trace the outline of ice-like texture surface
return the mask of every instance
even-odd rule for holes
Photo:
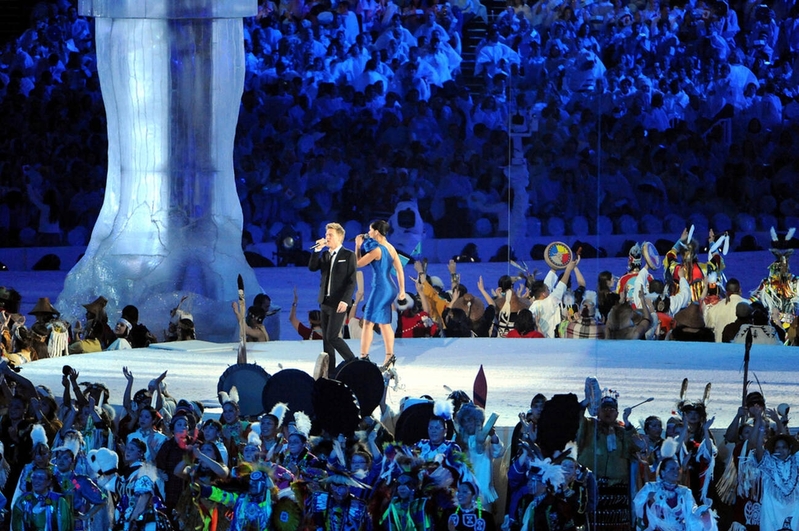
[[[233,145],[244,79],[243,14],[255,15],[255,2],[247,1],[210,2],[201,0],[177,2],[83,2],[83,13],[95,16],[98,67],[108,124],[108,169],[105,200],[85,255],[69,274],[58,302],[60,310],[69,317],[83,314],[80,304],[102,294],[109,299],[110,316],[127,304],[136,304],[143,315],[163,315],[185,294],[192,294],[187,306],[198,323],[198,333],[205,338],[229,338],[236,320],[217,318],[237,296],[236,276],[242,274],[249,293],[259,291],[257,280],[241,251],[242,214],[235,187],[233,164]]]

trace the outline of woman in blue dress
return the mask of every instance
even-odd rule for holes
[[[386,237],[390,227],[386,221],[378,220],[371,224],[367,237],[360,235],[356,237],[356,255],[358,268],[371,264],[373,273],[372,289],[365,304],[364,317],[361,339],[361,359],[367,359],[374,332],[374,324],[379,325],[385,346],[385,359],[382,369],[387,370],[396,360],[394,353],[394,331],[391,326],[392,304],[396,298],[405,300],[404,270],[396,250],[388,241]],[[399,288],[392,277],[392,269],[396,271]]]

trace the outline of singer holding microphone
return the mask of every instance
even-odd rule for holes
[[[378,324],[385,344],[385,360],[381,368],[385,371],[395,363],[394,346],[395,333],[391,326],[392,306],[395,299],[404,300],[406,296],[405,292],[403,267],[396,250],[386,237],[390,227],[386,221],[379,220],[372,223],[368,234],[357,236],[355,240],[356,247],[357,267],[364,267],[371,263],[373,274],[372,289],[365,304],[364,317],[361,339],[361,359],[367,359],[374,332],[374,324]],[[392,269],[396,271],[399,285],[399,291],[392,277]]]
[[[322,271],[318,299],[320,304],[323,347],[329,358],[328,369],[328,378],[331,373],[335,374],[336,362],[335,351],[339,352],[345,362],[355,357],[351,350],[340,334],[356,285],[356,274],[357,268],[355,254],[342,246],[345,235],[345,229],[338,223],[328,223],[326,227],[325,237],[315,242],[308,267],[310,271]],[[319,252],[326,247],[327,251]]]

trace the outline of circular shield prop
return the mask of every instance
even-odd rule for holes
[[[350,388],[357,398],[360,406],[362,416],[369,416],[375,409],[379,405],[383,395],[384,387],[384,381],[380,368],[373,363],[359,360],[352,363],[344,364],[337,373],[336,379],[345,384]]]
[[[252,363],[230,365],[220,377],[217,386],[217,392],[223,391],[227,393],[235,386],[239,394],[239,409],[242,417],[253,417],[261,414],[265,411],[261,406],[261,396],[266,384],[270,380],[270,376],[262,366]]]
[[[314,386],[314,380],[312,376],[303,371],[296,369],[282,369],[274,374],[263,388],[261,399],[263,411],[271,411],[272,407],[279,402],[286,403],[288,408],[285,418],[290,419],[294,412],[301,411],[312,418],[314,412],[311,397]]]
[[[405,408],[397,420],[395,430],[395,440],[400,441],[406,445],[412,445],[420,440],[428,438],[428,425],[434,410],[434,402],[430,401],[423,402],[414,404]],[[451,439],[454,432],[454,427],[452,421],[446,421],[447,429],[446,439]]]
[[[351,436],[358,428],[361,418],[361,411],[356,394],[343,382],[323,378],[314,382],[312,396],[315,426],[320,427],[334,437],[340,434]]]
[[[277,531],[294,531],[299,528],[302,521],[302,510],[298,504],[288,497],[285,497],[280,499],[274,504],[271,517],[272,528]]]
[[[573,260],[574,255],[570,247],[563,242],[555,241],[546,246],[544,253],[544,260],[549,267],[555,270],[562,270],[566,268],[569,263]]]
[[[642,244],[642,254],[647,266],[649,270],[656,270],[660,268],[662,261],[660,256],[654,244],[647,241]]]

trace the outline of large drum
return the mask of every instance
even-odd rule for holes
[[[554,270],[564,270],[574,258],[574,254],[570,247],[563,242],[555,241],[546,246],[544,253],[544,260],[549,267]]]

